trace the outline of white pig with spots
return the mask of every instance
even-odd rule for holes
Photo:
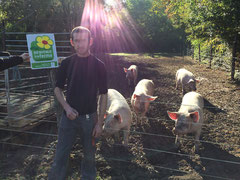
[[[171,119],[175,121],[175,127],[172,131],[176,134],[176,138],[175,142],[178,147],[180,144],[178,137],[186,134],[191,133],[195,134],[195,151],[199,151],[199,140],[202,128],[202,125],[204,121],[203,118],[203,110],[204,102],[203,98],[199,93],[195,92],[187,92],[183,97],[182,102],[180,108],[177,112],[173,112],[167,111],[168,115]]]
[[[130,108],[126,100],[117,90],[113,89],[108,89],[108,93],[107,112],[105,116],[104,124],[103,129],[103,134],[106,135],[114,135],[119,138],[119,131],[123,129],[124,141],[124,145],[127,146],[128,144],[129,133],[132,121],[132,116]]]

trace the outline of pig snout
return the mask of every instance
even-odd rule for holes
[[[112,131],[110,127],[105,127],[104,126],[102,135],[105,136],[111,136],[109,135],[113,134],[113,129]]]
[[[188,124],[184,123],[180,123],[182,124],[177,124],[173,129],[173,133],[177,135],[184,134],[188,133],[189,129],[188,128]]]
[[[141,103],[137,106],[135,106],[135,109],[138,113],[143,115],[145,111],[145,104],[143,103]]]
[[[189,86],[192,91],[196,91],[197,90],[196,87],[196,83],[197,82],[193,81],[189,83]]]

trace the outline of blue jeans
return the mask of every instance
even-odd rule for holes
[[[55,158],[48,178],[50,180],[62,180],[66,179],[66,176],[68,161],[71,149],[76,139],[77,134],[80,133],[83,145],[83,153],[84,155],[81,166],[81,180],[91,180],[95,179],[96,175],[95,152],[96,151],[95,144],[92,144],[92,135],[93,129],[95,125],[97,117],[95,113],[87,115],[82,115],[74,120],[69,120],[66,116],[64,112],[60,122],[58,133],[58,140]]]

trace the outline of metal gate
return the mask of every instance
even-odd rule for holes
[[[61,112],[61,107],[55,99],[53,91],[55,83],[55,75],[56,69],[45,69],[31,70],[29,63],[25,62],[22,64],[8,69],[3,72],[0,72],[0,95],[1,93],[0,102],[0,126],[6,126],[20,128],[36,125],[41,122],[47,117],[52,114],[56,113],[58,118]],[[8,32],[4,33],[4,40],[3,44],[6,51],[10,52],[11,55],[19,55],[23,53],[28,51],[27,48],[26,34],[38,34],[36,33]],[[54,33],[58,57],[61,59],[71,54],[72,50],[69,41],[69,33]]]

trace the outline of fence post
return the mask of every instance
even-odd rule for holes
[[[10,108],[10,103],[11,105],[10,98],[10,93],[9,78],[9,72],[8,69],[4,70],[5,86],[6,96],[7,112],[9,117],[11,115]],[[6,42],[5,23],[6,22],[2,21],[2,50],[5,51],[6,51]]]
[[[5,51],[6,51],[6,46],[5,41],[6,37],[4,36],[6,36],[5,29],[5,23],[6,22],[2,21],[2,50]]]
[[[198,47],[199,51],[199,62],[201,62],[201,53],[200,42],[199,44],[199,49]]]
[[[211,70],[212,57],[213,59],[212,55],[212,51],[213,47],[212,49],[212,44],[211,42],[210,49],[210,58],[209,67]]]
[[[58,101],[55,95],[55,92],[54,95],[54,103],[56,112],[57,124],[58,126],[60,121],[60,120],[63,110],[62,106],[61,105]],[[54,92],[56,80],[55,75],[56,77],[56,70],[58,69],[54,68],[50,70],[50,76],[52,87],[52,91]]]
[[[231,70],[231,80],[234,80],[235,71],[235,67],[236,55],[237,43],[237,39],[238,33],[236,33],[233,43],[232,57]]]

